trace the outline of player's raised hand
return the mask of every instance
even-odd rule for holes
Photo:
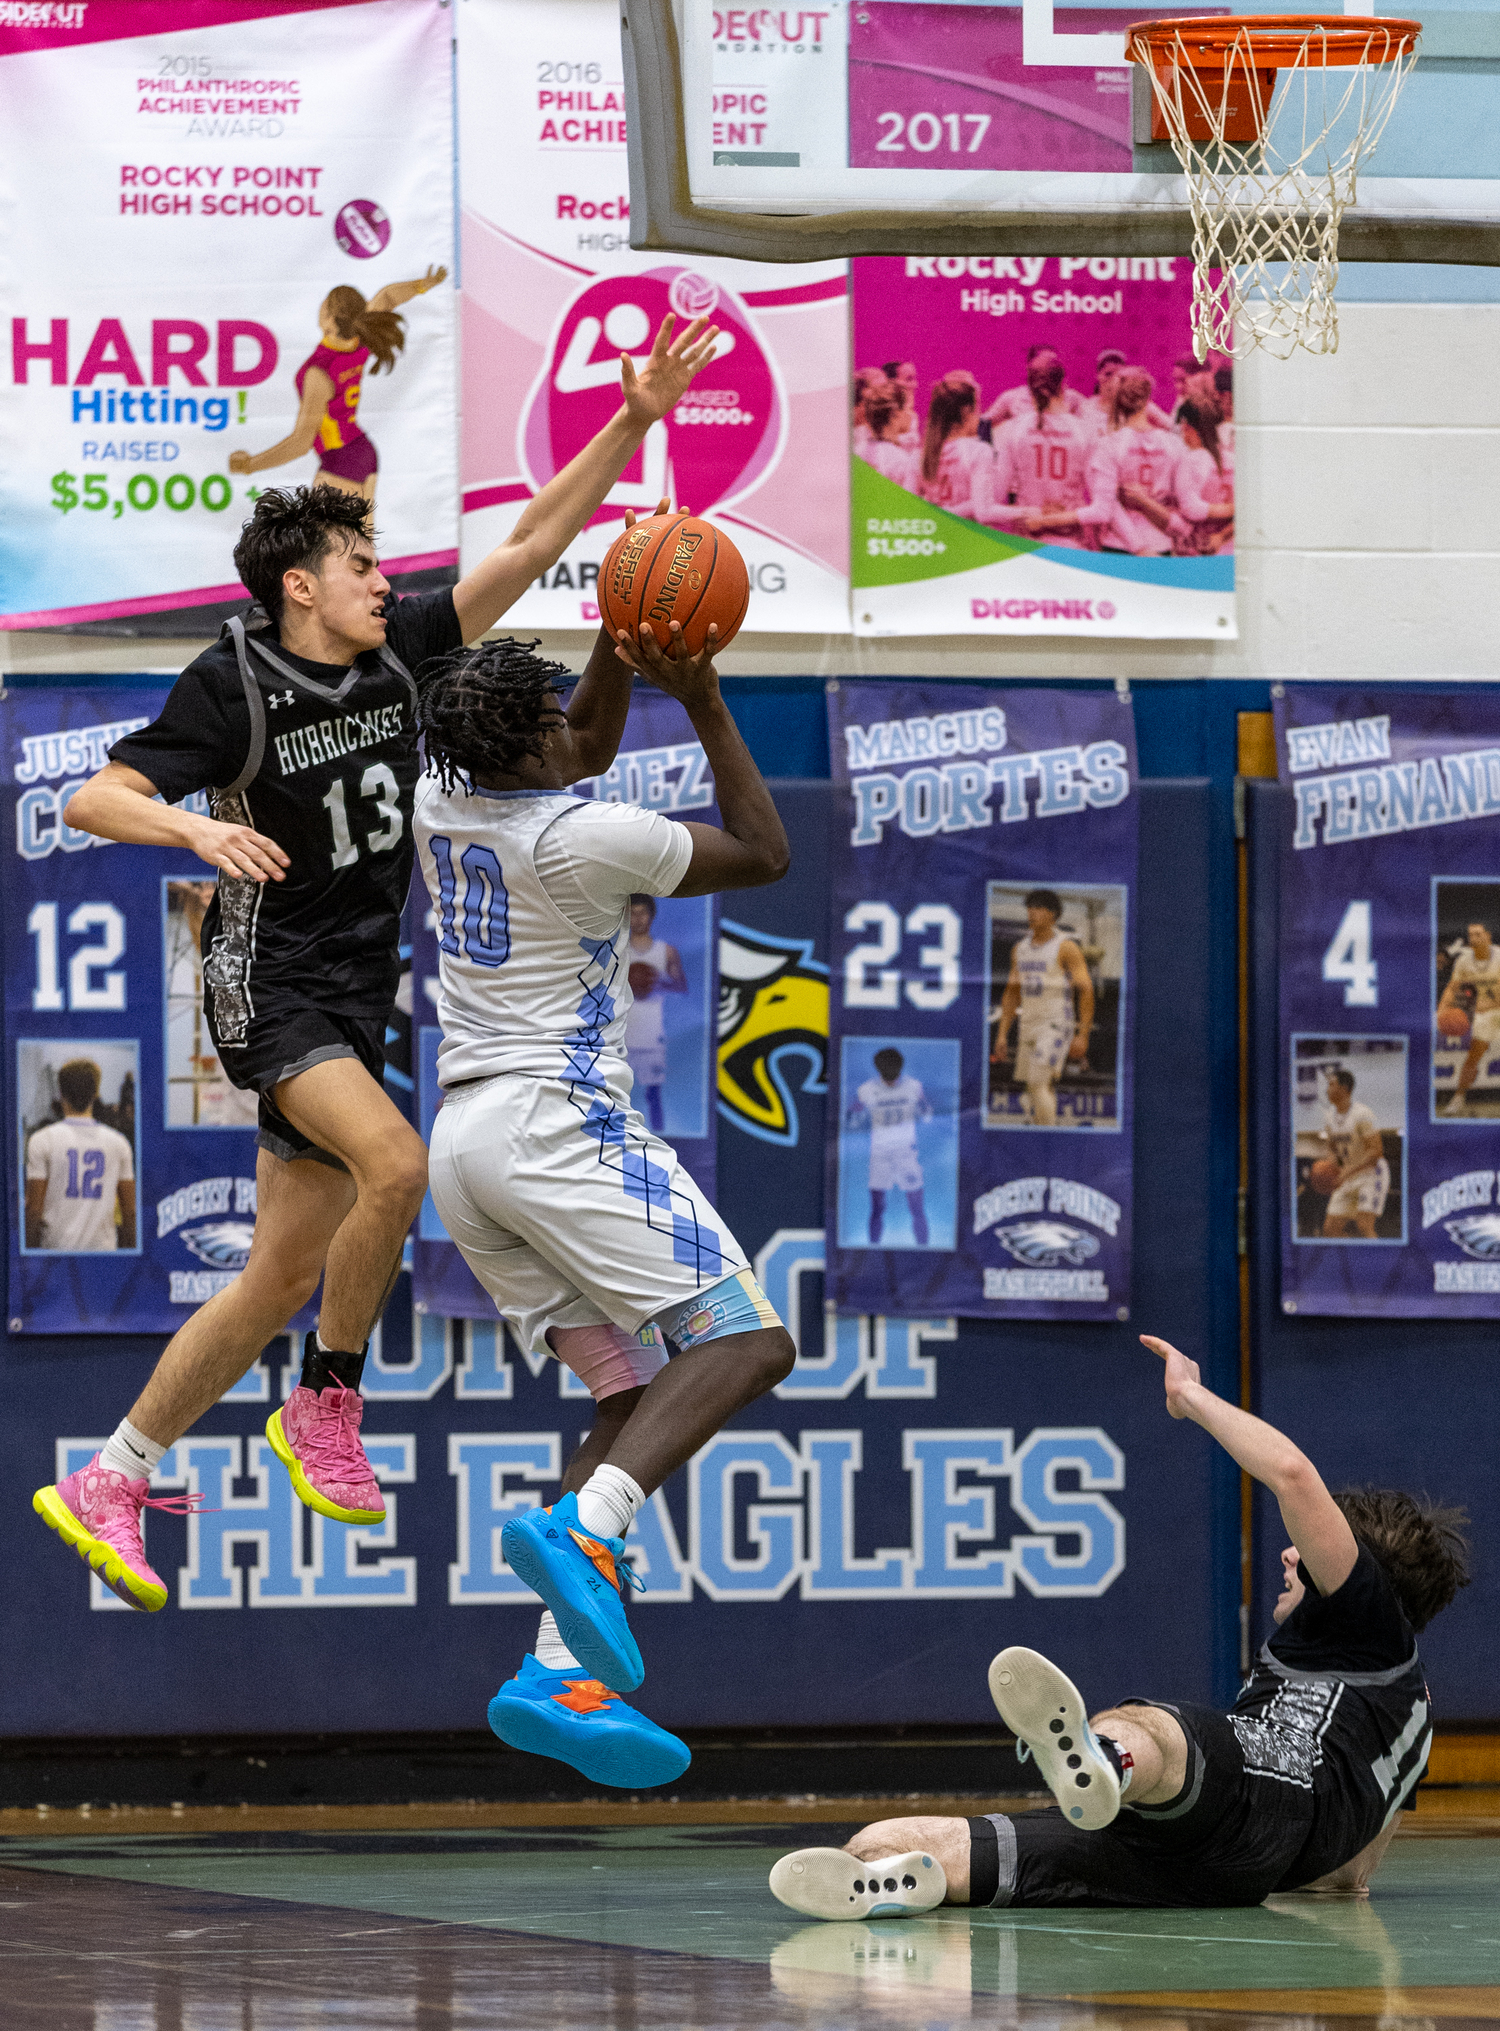
[[[617,655],[665,694],[680,701],[689,713],[719,697],[719,682],[713,659],[717,644],[717,628],[711,624],[704,647],[696,656],[688,653],[679,622],[669,622],[671,640],[667,651],[661,650],[652,627],[644,627],[636,637],[623,629],[617,639]]]
[[[1141,1343],[1164,1359],[1165,1367],[1166,1408],[1171,1416],[1179,1420],[1190,1415],[1189,1393],[1200,1384],[1199,1366],[1166,1341],[1150,1335],[1140,1335]]]
[[[288,856],[276,842],[246,826],[205,818],[194,821],[190,844],[198,857],[231,877],[248,878],[260,883],[270,880],[281,881],[290,862]]]
[[[671,513],[669,497],[662,497],[651,514],[653,518],[667,515]],[[625,509],[624,524],[627,531],[635,527],[638,519],[633,510]],[[684,514],[688,512],[684,507],[678,510]]]
[[[682,397],[698,371],[712,360],[719,329],[700,318],[695,320],[673,341],[675,318],[670,312],[663,320],[646,363],[638,377],[630,354],[621,354],[622,401],[630,420],[644,428],[666,416]]]

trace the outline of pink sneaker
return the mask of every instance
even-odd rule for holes
[[[150,1498],[147,1479],[130,1480],[122,1473],[102,1467],[99,1454],[60,1483],[37,1490],[32,1508],[98,1573],[106,1585],[131,1607],[155,1613],[166,1604],[168,1589],[146,1559],[141,1532],[141,1514],[145,1507],[181,1514],[191,1514],[204,1500],[200,1494]]]
[[[287,1466],[297,1494],[307,1506],[337,1521],[360,1524],[381,1522],[386,1515],[384,1500],[359,1437],[364,1402],[358,1391],[331,1385],[319,1393],[299,1384],[286,1403],[267,1420],[266,1434],[279,1459]]]

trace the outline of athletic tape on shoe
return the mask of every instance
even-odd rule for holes
[[[728,1335],[779,1327],[782,1323],[751,1271],[745,1269],[726,1277],[689,1302],[657,1313],[652,1321],[679,1352]]]

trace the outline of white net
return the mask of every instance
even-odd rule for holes
[[[1357,177],[1387,123],[1403,82],[1416,60],[1415,24],[1335,16],[1329,20],[1282,18],[1269,33],[1264,22],[1243,25],[1221,46],[1207,47],[1196,31],[1221,22],[1158,23],[1134,32],[1131,56],[1148,63],[1158,109],[1187,180],[1194,235],[1193,345],[1196,356],[1261,347],[1283,360],[1299,347],[1318,354],[1337,351],[1338,234],[1345,209],[1356,201]]]

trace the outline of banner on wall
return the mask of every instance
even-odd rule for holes
[[[1500,1206],[1496,1162],[1500,1116],[1500,708],[1489,694],[1298,686],[1275,700],[1280,776],[1292,793],[1282,860],[1280,979],[1283,1191],[1282,1302],[1287,1313],[1500,1316]]]
[[[831,1296],[840,1312],[1118,1320],[1129,1316],[1131,1226],[1131,1027],[1138,798],[1132,706],[1116,694],[835,682],[828,691],[832,768],[838,791],[832,849],[833,940],[826,1201]]]
[[[641,897],[633,902],[627,960],[632,1003],[626,1018],[626,1050],[633,1076],[632,1100],[652,1129],[674,1145],[685,1166],[712,1201],[716,1192],[716,1034],[718,1011],[718,897]],[[636,805],[677,818],[718,825],[714,785],[704,752],[678,702],[640,687],[634,693],[619,754],[609,772],[573,785],[577,794]],[[429,1192],[419,1215],[414,1248],[414,1293],[419,1311],[493,1321],[496,1309],[449,1238]],[[441,1099],[437,1068],[441,1031],[437,1021],[438,961],[434,915],[420,894],[415,901],[412,975],[418,1115],[423,1138],[429,1142]]]
[[[716,357],[670,416],[654,428],[591,525],[510,612],[516,625],[574,629],[597,624],[597,571],[629,508],[649,512],[663,494],[725,525],[746,559],[752,587],[751,626],[757,632],[847,632],[847,278],[843,262],[781,267],[631,251],[620,20],[616,0],[469,0],[457,13],[462,202],[464,386],[462,550],[474,562],[508,534],[531,497],[585,445],[617,409],[622,350],[641,362],[664,315],[711,316],[722,332]]]
[[[405,572],[455,561],[455,426],[451,285],[417,295],[405,287],[452,261],[450,11],[438,0],[249,0],[233,7],[90,0],[87,5],[0,8],[0,290],[11,309],[9,358],[0,367],[0,626],[30,627],[109,618],[239,598],[230,551],[260,488],[311,482],[319,469],[357,485],[374,479],[384,568]],[[331,390],[311,449],[291,456],[306,374],[318,368]],[[404,318],[404,349],[390,354],[390,325],[364,323],[365,307]],[[280,461],[247,474],[242,459],[280,447]]]
[[[1201,368],[1190,352],[1191,263],[1186,260],[1036,256],[868,257],[852,262],[855,421],[851,489],[851,565],[854,632],[869,635],[992,634],[1234,639],[1234,425],[1229,362],[1212,355]],[[907,39],[947,8],[900,8]]]

